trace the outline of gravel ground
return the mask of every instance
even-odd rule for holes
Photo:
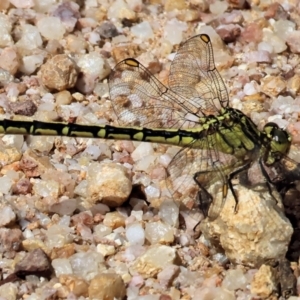
[[[298,243],[289,247],[290,261],[283,259],[292,233],[292,227],[281,212],[272,204],[264,205],[260,202],[252,202],[260,192],[240,205],[245,214],[235,214],[229,199],[222,218],[214,223],[203,221],[198,236],[193,228],[203,217],[202,213],[180,207],[168,196],[164,180],[168,164],[178,149],[164,145],[133,142],[50,136],[5,135],[0,140],[0,162],[1,166],[0,189],[0,300],[27,299],[127,299],[131,300],[182,299],[275,299],[281,298],[298,299],[299,289]],[[228,88],[231,106],[249,115],[261,130],[267,122],[274,122],[288,130],[294,140],[289,157],[300,162],[297,144],[300,140],[298,116],[300,111],[300,10],[299,1],[261,1],[151,0],[144,3],[140,0],[101,0],[73,1],[51,0],[0,0],[0,107],[2,118],[21,120],[60,121],[87,124],[118,124],[110,102],[107,79],[116,63],[128,57],[136,58],[167,85],[170,65],[180,43],[197,34],[206,33],[212,39],[216,65]],[[297,212],[297,189],[290,193],[290,211]],[[262,198],[266,199],[268,194],[264,192]]]

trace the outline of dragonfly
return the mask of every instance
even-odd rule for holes
[[[200,202],[200,207],[206,216],[212,220],[218,217],[224,205],[229,188],[234,196],[237,208],[238,200],[232,182],[235,177],[249,169],[254,162],[258,162],[262,172],[268,183],[289,183],[294,180],[287,176],[278,176],[289,169],[283,162],[290,148],[291,142],[291,137],[286,130],[280,128],[274,123],[267,123],[261,131],[252,120],[241,111],[230,107],[227,89],[215,65],[212,43],[209,36],[205,34],[199,34],[189,39],[180,46],[171,64],[170,69],[168,86],[164,85],[146,68],[134,58],[128,58],[118,63],[110,74],[109,81],[110,99],[118,121],[118,126],[106,125],[86,125],[60,122],[22,121],[4,119],[0,121],[0,134],[51,135],[122,140],[128,140],[166,144],[179,146],[180,150],[172,159],[167,168],[168,177],[167,184],[173,194],[179,191],[183,196],[188,194],[188,186],[193,182],[199,190],[198,195]],[[220,182],[222,186],[222,200],[214,203],[212,195],[208,192],[208,188],[215,182]],[[278,175],[271,177],[270,172],[271,167],[279,170]]]

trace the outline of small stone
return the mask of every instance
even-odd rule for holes
[[[286,12],[282,6],[281,6],[279,2],[273,2],[275,3],[271,3],[267,8],[267,9],[264,14],[265,18],[269,19],[280,20],[285,20],[289,18],[289,15],[287,11]]]
[[[253,51],[246,53],[245,54],[245,60],[250,63],[252,62],[261,63],[270,63],[272,62],[272,58],[270,54],[273,51],[269,51],[262,50],[258,51]]]
[[[38,68],[42,65],[44,60],[44,56],[39,54],[35,55],[32,55],[24,56],[23,55],[21,65],[19,69],[21,70],[19,71],[27,75],[33,74],[37,69]]]
[[[158,272],[157,278],[160,284],[164,286],[164,287],[168,287],[171,286],[172,283],[175,278],[179,275],[180,271],[180,270],[179,266],[175,265],[167,265],[159,274]]]
[[[209,6],[209,9],[212,14],[217,15],[222,15],[228,8],[228,3],[225,1],[214,1],[216,2],[212,2]]]
[[[183,10],[187,8],[187,5],[185,1],[183,0],[166,0],[164,6],[165,11],[168,12],[175,10]]]
[[[107,83],[98,82],[100,83],[96,83],[94,91],[95,95],[96,95],[100,98],[105,97],[103,96],[108,95],[109,91],[109,88]]]
[[[21,8],[26,9],[30,8],[34,6],[34,1],[32,0],[10,0],[11,4],[18,8]]]
[[[131,27],[131,29],[130,29],[133,35],[142,40],[146,40],[152,38],[153,38],[154,34],[151,26],[149,22],[145,21],[144,21],[140,23]]]
[[[115,254],[116,250],[114,246],[113,245],[99,244],[97,246],[97,252],[98,252],[104,256],[102,257],[105,257]]]
[[[87,47],[87,43],[85,39],[81,36],[77,36],[70,34],[66,37],[66,50],[67,48],[70,52],[77,53],[84,53]]]
[[[294,32],[298,32],[294,30],[296,29],[296,23],[295,25],[294,21],[284,20],[277,20],[273,25],[273,29],[275,34],[280,38],[285,41],[287,41],[288,40],[290,35]],[[300,31],[298,34],[295,37],[299,36]]]
[[[86,251],[85,249],[85,252],[80,252],[76,253],[69,258],[69,260],[71,264],[73,272],[74,275],[79,276],[84,279],[88,281],[92,280],[101,271],[107,269],[104,265],[104,260],[103,256],[99,253],[94,251]]]
[[[6,257],[11,257],[11,258],[15,256],[15,252],[19,250],[22,240],[22,234],[21,230],[18,229],[0,228],[0,253],[4,253]]]
[[[41,68],[40,74],[42,82],[44,86],[51,90],[56,90],[60,91],[74,87],[77,79],[77,73],[75,65],[71,59],[67,55],[63,54],[60,54],[55,56],[46,62]]]
[[[59,275],[59,281],[60,283],[68,288],[69,292],[73,294],[78,297],[83,296],[83,297],[87,297],[88,296],[88,292],[89,284],[84,280],[78,276],[73,275],[69,274]]]
[[[125,18],[131,20],[135,20],[136,18],[136,14],[129,6],[124,0],[115,0],[109,7],[107,14],[108,19],[115,19],[113,18],[123,19]]]
[[[14,163],[7,165],[1,168],[0,174],[5,175],[9,172],[13,170],[13,171],[18,172],[19,170],[19,162],[14,162]],[[13,183],[9,177],[10,183],[10,188],[13,188],[12,189],[13,193],[14,191],[14,187]],[[9,190],[10,192],[11,190],[9,188]]]
[[[43,41],[37,27],[30,24],[28,24],[24,23],[21,28],[22,29],[21,36],[16,45],[21,52],[25,52],[27,54],[31,54],[27,52],[30,51],[34,50],[39,47],[42,47]]]
[[[232,24],[228,24],[230,25],[222,25],[216,28],[216,32],[220,35],[221,39],[226,43],[230,43],[236,41],[236,39],[240,36],[241,32],[241,30],[240,26]]]
[[[124,167],[115,163],[105,162],[103,163],[92,163],[89,167],[87,173],[87,193],[88,201],[94,204],[101,201],[102,203],[106,204],[111,207],[119,206],[126,201],[130,194],[132,187],[132,183],[127,169]]]
[[[248,279],[246,274],[240,269],[236,269],[232,270],[227,270],[222,283],[222,287],[230,291],[234,291],[239,289],[242,290],[247,288],[248,282],[249,279]]]
[[[75,245],[73,244],[67,244],[60,247],[54,247],[51,251],[51,252],[50,256],[51,260],[58,258],[68,258],[74,254],[75,252]]]
[[[53,148],[54,143],[57,137],[53,136],[43,136],[38,135],[34,136],[30,136],[26,139],[30,141],[30,150],[35,151],[41,153],[49,154],[49,153]],[[40,156],[39,159],[41,161],[46,161],[50,159],[46,155],[44,156]],[[50,105],[49,109],[54,110],[54,104],[50,104]],[[49,111],[49,115],[51,115],[51,111]],[[56,117],[56,114],[53,110],[53,112]],[[53,169],[53,166],[51,166],[50,169]]]
[[[145,240],[145,232],[141,224],[136,222],[131,224],[126,227],[126,237],[128,241],[131,245],[138,245],[142,246],[144,244]]]
[[[21,178],[13,187],[13,194],[18,195],[25,195],[31,192],[32,190],[32,185],[28,178]]]
[[[95,78],[88,74],[81,74],[83,75],[79,77],[76,84],[76,89],[78,89],[81,93],[86,94],[90,94],[94,90],[95,84]]]
[[[183,36],[183,32],[187,30],[187,24],[184,22],[180,22],[177,18],[173,18],[166,22],[166,23],[163,30],[164,32],[165,39],[172,45],[178,44],[182,42]]]
[[[94,224],[94,220],[91,212],[89,211],[84,211],[82,212],[81,212],[72,216],[72,218],[71,218],[74,225],[85,224],[83,225],[92,226]]]
[[[89,43],[93,45],[97,45],[99,44],[101,40],[100,35],[96,32],[95,31],[88,33],[86,36],[86,37]]]
[[[78,92],[76,92],[72,94],[72,96],[76,101],[80,102],[85,100],[85,96],[82,94]]]
[[[26,150],[26,151],[23,155],[20,164],[20,169],[25,173],[27,177],[37,177],[42,175],[45,171],[50,170],[55,168],[53,166],[50,162],[49,158],[44,156],[38,156],[34,151],[30,150]]]
[[[14,81],[14,76],[9,73],[10,72],[5,70],[1,68],[0,69],[0,87],[3,87]]]
[[[125,297],[126,293],[126,288],[121,276],[113,273],[102,273],[102,274],[95,276],[91,281],[89,286],[88,293],[90,299],[99,299],[114,300],[115,298],[122,299]]]
[[[148,156],[153,157],[154,152],[153,145],[150,143],[140,143],[133,152],[132,151],[131,158],[132,158],[134,162],[136,162],[140,160],[145,160],[145,157]]]
[[[54,7],[52,6],[56,4],[55,0],[44,0],[42,1],[35,2],[35,7],[34,7],[36,11],[36,12],[41,13],[49,13],[49,11]]]
[[[59,18],[59,19],[62,23],[68,32],[72,32],[73,31],[78,19],[80,18],[79,8],[80,8],[78,4],[77,3],[72,1],[68,1],[60,4],[56,8],[52,13],[52,16],[55,17]]]
[[[11,206],[6,205],[0,208],[0,227],[3,227],[11,225],[15,222],[16,218],[16,215]]]
[[[86,17],[87,18],[82,17],[84,18],[79,18],[77,23],[79,28],[83,29],[84,28],[96,28],[96,27],[98,24],[96,20],[92,18]]]
[[[285,91],[286,87],[286,82],[279,76],[268,76],[266,77],[261,79],[261,92],[262,92],[271,97],[275,97],[277,96],[284,91]]]
[[[151,245],[159,243],[164,244],[169,244],[173,242],[174,240],[174,234],[173,230],[169,225],[162,223],[164,222],[157,221],[159,222],[154,222],[146,223],[145,230],[145,236],[148,241],[149,241]]]
[[[272,46],[273,50],[273,53],[281,53],[287,49],[287,45],[286,45],[285,41],[271,31],[267,29],[265,30],[263,30],[263,41],[267,43]]]
[[[62,39],[66,31],[64,26],[59,18],[50,16],[46,16],[44,17],[39,19],[36,25],[38,29],[42,36],[48,40],[54,40],[52,39],[60,40]]]
[[[140,53],[141,51],[139,45],[132,43],[128,44],[130,45],[114,47],[112,50],[112,56],[116,62],[118,62],[126,58],[131,57],[137,57]]]
[[[98,32],[102,38],[112,38],[118,35],[120,35],[119,34],[115,25],[112,23],[108,21],[104,21],[100,26],[96,28],[96,32]]]
[[[10,300],[14,300],[18,299],[18,292],[19,290],[16,284],[9,282],[0,286],[0,297],[1,299]]]
[[[292,31],[294,32],[289,32],[287,37],[286,42],[290,48],[291,52],[299,54],[300,52],[300,40],[299,42],[300,36],[300,31]]]
[[[66,198],[68,199],[59,199],[59,201],[54,203],[49,207],[49,211],[52,212],[56,213],[62,216],[65,215],[72,215],[75,210],[76,210],[77,206],[77,201],[76,199],[72,199]]]
[[[254,277],[251,283],[251,293],[256,295],[262,299],[265,299],[271,296],[272,294],[273,293],[277,291],[277,287],[275,277],[271,267],[267,265],[262,265],[254,276]]]
[[[43,241],[33,238],[29,238],[31,239],[26,239],[22,241],[22,247],[28,252],[30,252],[37,249],[41,249],[45,252],[48,253],[48,250],[46,246]]]
[[[25,276],[32,275],[40,276],[48,278],[52,275],[51,265],[47,256],[43,250],[39,249],[36,249],[26,254],[24,258],[19,262],[17,263],[15,268],[15,272],[18,277],[25,278]]]
[[[0,164],[3,166],[7,165],[20,160],[22,156],[18,149],[14,148],[0,148]]]
[[[25,101],[11,102],[9,105],[9,107],[15,115],[29,116],[33,116],[36,111],[37,111],[37,107],[32,100],[27,100]]]
[[[23,146],[24,142],[24,137],[20,135],[7,135],[3,137],[2,140],[5,146],[9,147],[11,146],[21,150]],[[2,172],[2,174],[7,174],[3,172]],[[16,162],[12,164],[19,163],[17,162]],[[16,171],[18,171],[17,169]]]
[[[234,10],[230,12],[226,12],[219,17],[219,20],[221,24],[237,24],[242,25],[244,21],[244,18],[240,10]]]
[[[56,104],[59,106],[62,105],[66,105],[71,104],[72,100],[72,96],[70,92],[66,90],[65,90],[63,91],[62,91],[56,94],[55,97]]]
[[[20,58],[15,48],[9,47],[7,47],[3,49],[0,55],[0,68],[1,68],[8,71],[10,74],[15,75],[20,65]]]
[[[287,91],[291,93],[294,96],[298,95],[300,90],[300,75],[296,74],[293,77],[288,80],[287,87]]]
[[[154,245],[148,249],[145,253],[139,256],[134,262],[131,268],[131,272],[138,272],[143,278],[147,278],[154,277],[166,267],[169,265],[176,264],[178,258],[176,252],[174,248],[163,245]]]
[[[112,233],[112,228],[101,223],[97,225],[93,228],[94,233],[93,233],[95,241],[96,242],[98,242],[102,240],[103,238],[104,237]],[[98,215],[102,216],[99,214],[98,214]]]
[[[240,35],[240,39],[239,40],[244,43],[248,43],[252,42],[257,43],[261,42],[261,41],[263,37],[263,33],[261,27],[256,23],[251,23],[247,25],[241,33]]]
[[[90,53],[83,55],[78,59],[77,64],[83,74],[91,76],[91,78],[97,78],[100,80],[104,79],[109,74],[111,70],[109,65],[106,59],[100,53],[96,52],[90,52]]]
[[[33,183],[33,187],[32,189],[34,194],[38,195],[42,197],[49,197],[53,199],[52,201],[55,201],[60,196],[62,185],[60,185],[57,181],[53,180],[37,180]]]
[[[259,91],[259,86],[257,82],[256,81],[252,81],[250,82],[245,84],[244,87],[243,92],[244,90],[245,95],[249,96],[252,95],[257,94]]]
[[[7,47],[8,46],[12,46],[13,42],[13,40],[11,34],[12,25],[7,15],[3,13],[0,13],[0,47],[3,48]]]
[[[106,214],[103,221],[103,225],[104,225],[110,228],[115,229],[120,227],[124,227],[125,225],[125,218],[117,211],[113,212],[110,212]]]
[[[199,11],[197,9],[193,8],[191,9],[187,9],[179,11],[178,16],[177,18],[181,21],[185,22],[189,22],[198,21],[199,19]]]
[[[62,275],[65,275],[72,274],[72,268],[70,263],[68,259],[64,258],[57,258],[52,260],[51,264],[55,272],[55,275],[58,277]]]
[[[179,217],[179,208],[177,204],[174,201],[170,200],[165,200],[167,201],[163,201],[159,208],[159,216],[164,223],[169,225],[172,227],[178,227]]]
[[[5,194],[9,194],[11,191],[13,186],[13,182],[11,178],[7,176],[2,176],[4,177],[0,177],[0,193]]]
[[[62,45],[58,42],[60,41],[54,40],[50,40],[47,44],[45,48],[46,51],[52,56],[56,55],[62,52]]]

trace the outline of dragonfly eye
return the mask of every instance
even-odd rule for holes
[[[270,165],[279,160],[288,152],[291,144],[291,137],[288,133],[288,132],[283,129],[279,128],[279,126],[275,123],[270,122],[265,125],[263,132],[265,133],[266,139],[266,149],[268,149],[266,154],[266,158],[265,160],[266,164]]]

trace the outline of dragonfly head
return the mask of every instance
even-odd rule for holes
[[[288,132],[283,129],[279,128],[279,127],[276,123],[270,122],[265,125],[265,126],[263,130],[264,136],[263,141],[265,146],[267,150],[265,155],[265,162],[267,165],[271,165],[276,162],[280,160],[285,155],[286,155],[289,150],[291,143],[291,137],[288,133]]]

